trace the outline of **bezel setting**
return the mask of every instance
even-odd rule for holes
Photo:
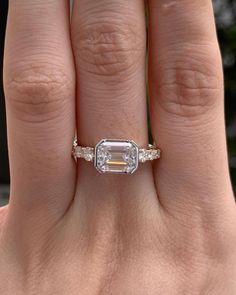
[[[123,140],[117,139],[119,140],[109,139],[103,139],[95,146],[94,153],[94,165],[97,170],[101,173],[119,173],[132,174],[138,169],[139,161],[139,150],[138,146],[134,141],[130,140]]]

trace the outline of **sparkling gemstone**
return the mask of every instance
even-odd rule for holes
[[[155,149],[150,149],[148,150],[144,149],[140,149],[139,152],[139,161],[143,163],[149,160],[154,160],[160,158],[160,151]]]
[[[93,148],[87,147],[83,147],[77,146],[79,147],[76,147],[75,151],[75,155],[79,158],[83,158],[87,161],[93,161],[94,153]]]
[[[88,148],[84,148],[83,153],[84,159],[87,161],[92,161],[94,156],[93,148],[86,147]]]
[[[145,162],[148,160],[148,151],[144,149],[140,149],[139,154],[139,158],[140,162],[144,163]]]
[[[122,173],[133,173],[138,167],[138,148],[136,144],[132,141],[120,140],[103,140],[98,143],[95,149],[95,166],[97,170],[103,173],[105,172]]]
[[[76,157],[81,158],[83,155],[83,148],[79,146],[78,145],[75,149],[75,153]]]

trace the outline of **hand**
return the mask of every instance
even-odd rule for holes
[[[77,166],[71,156],[71,149],[76,127],[80,145],[93,146],[102,138],[117,138],[132,139],[141,146],[148,145],[145,72],[146,34],[144,0],[75,0],[70,26],[68,1],[58,0],[19,1],[11,0],[10,4],[6,42],[4,75],[11,174],[11,192],[10,205],[0,210],[1,233],[0,238],[0,295],[58,294],[65,295],[121,294],[126,295],[177,295],[181,294],[236,295],[236,211],[228,170],[225,134],[222,66],[215,28],[212,5],[210,0],[148,0],[149,38],[149,64],[148,73],[151,125],[153,138],[162,151],[162,158],[152,166],[148,163],[141,165],[136,173],[130,176],[98,173],[90,163],[79,159]]]

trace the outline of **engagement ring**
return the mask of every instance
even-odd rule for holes
[[[80,158],[87,160],[85,161],[93,162],[96,169],[101,173],[126,173],[131,174],[135,172],[138,168],[139,163],[144,163],[147,161],[151,161],[160,158],[161,150],[157,149],[155,145],[150,145],[147,149],[143,148],[139,148],[135,142],[131,140],[123,140],[103,139],[94,147],[83,147],[78,145],[77,140],[75,140],[73,147],[73,155],[75,159]]]

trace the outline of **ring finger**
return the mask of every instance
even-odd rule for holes
[[[116,1],[104,0],[95,1],[91,0],[75,0],[73,9],[72,22],[72,40],[77,70],[77,129],[79,145],[88,146],[93,146],[103,138],[120,139],[132,139],[140,146],[146,146],[148,142],[145,71],[146,41],[146,34],[144,0],[120,0]],[[101,175],[91,165],[81,160],[79,164],[79,195],[86,195],[86,202],[93,198],[93,207],[96,207],[94,190],[96,186],[96,199],[99,199],[99,206],[101,206],[101,200],[104,196],[108,196],[109,200],[115,200],[118,198],[111,198],[111,194],[125,195],[125,201],[127,205],[130,196],[133,201],[133,194],[144,196],[146,191],[153,188],[151,165],[144,164],[133,176]],[[144,198],[139,198],[141,204]],[[127,193],[132,190],[132,195]]]
[[[143,1],[139,0],[125,1],[116,1],[100,0],[95,2],[91,0],[75,0],[74,5],[72,23],[72,36],[75,56],[77,67],[77,78],[78,85],[77,89],[78,101],[78,135],[80,143],[86,145],[93,145],[102,138],[131,138],[135,140],[140,144],[146,144],[147,140],[147,131],[144,70],[145,68],[145,22]]]

